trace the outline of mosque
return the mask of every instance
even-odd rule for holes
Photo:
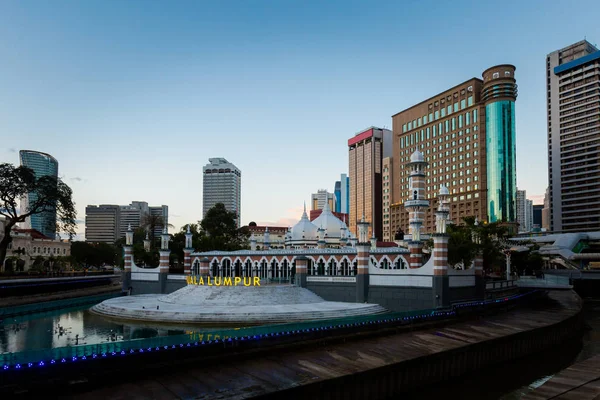
[[[368,224],[364,219],[358,222],[358,237],[349,232],[346,223],[335,216],[327,204],[319,217],[310,222],[305,209],[298,223],[286,231],[284,248],[270,248],[270,232],[265,228],[262,248],[257,248],[257,238],[252,233],[249,250],[196,252],[192,247],[192,235],[188,230],[184,252],[184,274],[169,274],[169,236],[165,231],[162,236],[159,268],[138,268],[134,263],[132,253],[133,231],[126,232],[125,265],[122,289],[134,295],[169,295],[167,303],[176,308],[178,302],[185,300],[186,304],[194,303],[193,297],[205,299],[214,297],[208,292],[221,293],[236,289],[235,305],[242,306],[246,303],[271,305],[278,304],[277,297],[261,296],[250,300],[249,290],[257,290],[255,286],[211,287],[189,284],[210,278],[212,282],[233,281],[237,278],[242,282],[258,279],[262,288],[277,287],[283,290],[308,290],[327,302],[368,304],[377,305],[389,311],[405,311],[441,308],[458,302],[482,299],[485,294],[481,255],[477,255],[472,265],[460,270],[447,265],[448,237],[445,229],[449,223],[449,190],[441,186],[436,214],[436,232],[431,235],[433,247],[428,254],[423,251],[424,241],[420,233],[425,212],[430,202],[425,198],[426,162],[422,153],[418,149],[412,154],[408,165],[411,196],[404,204],[410,215],[410,236],[405,247],[380,247],[375,237],[367,238]],[[222,304],[233,305],[224,300]]]

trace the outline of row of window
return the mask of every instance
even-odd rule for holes
[[[32,249],[32,253],[35,254],[46,254],[61,255],[61,253],[60,248],[38,247],[33,247]],[[13,249],[12,243],[8,244],[8,249],[11,250]],[[62,255],[66,255],[66,250],[64,247],[62,250]],[[21,250],[20,246],[17,250]]]
[[[417,131],[400,138],[401,148],[409,147],[424,141],[449,133],[458,129],[463,129],[466,125],[477,124],[478,115],[477,108],[471,112],[464,113],[464,119],[462,114],[457,117],[453,117],[453,118],[424,129]],[[475,131],[478,129],[476,125],[471,128]],[[456,135],[456,131],[455,133],[452,135]]]
[[[473,105],[473,97],[469,96],[466,100],[464,99],[442,108],[434,112],[430,112],[429,114],[412,121],[410,121],[402,126],[402,132],[404,133],[413,129],[417,129],[417,128],[437,120],[440,118],[446,117],[446,115],[450,115]]]

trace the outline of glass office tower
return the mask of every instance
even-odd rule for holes
[[[515,102],[517,95],[517,85],[514,77],[515,67],[511,65],[498,65],[483,72],[484,81],[482,92],[482,99],[485,104],[486,156],[487,165],[488,213],[489,222],[516,222],[516,141],[515,118]]]
[[[51,176],[58,179],[58,162],[55,158],[48,154],[36,151],[26,150],[19,151],[21,166],[28,167],[34,171],[36,179],[46,176]],[[51,239],[55,239],[56,233],[56,211],[52,210],[33,215],[25,223],[27,229],[34,229],[38,231]],[[37,200],[37,193],[28,193],[21,205],[22,213],[26,210],[32,202]]]

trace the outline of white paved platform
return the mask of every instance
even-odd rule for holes
[[[338,318],[352,316],[382,313],[387,310],[376,304],[370,304],[335,302],[326,301],[307,289],[289,285],[275,285],[256,287],[233,286],[229,287],[199,286],[191,285],[167,295],[142,295],[122,297],[107,300],[93,307],[93,312],[110,317],[129,320],[153,322],[187,324],[264,324]]]

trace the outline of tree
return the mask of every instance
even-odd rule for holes
[[[5,216],[4,229],[4,235],[0,241],[0,265],[3,265],[8,246],[12,241],[11,230],[18,223],[25,222],[27,217],[46,212],[56,212],[57,218],[57,230],[68,233],[70,240],[75,233],[75,222],[76,214],[75,205],[72,199],[72,189],[60,179],[50,176],[42,176],[37,178],[33,170],[23,166],[16,167],[8,163],[1,163],[0,168],[0,215]],[[31,192],[36,195],[29,197],[29,204],[25,210],[19,210],[18,204],[22,198]]]
[[[237,216],[235,212],[227,211],[223,203],[218,203],[208,210],[204,218],[200,223],[200,227],[205,235],[201,237],[200,247],[202,251],[213,250],[217,250],[232,251],[248,248],[248,239],[250,234],[248,228],[237,228],[236,220]]]
[[[141,223],[141,227],[145,229],[147,233],[148,231],[151,247],[154,247],[156,238],[155,237],[155,231],[157,227],[165,227],[164,221],[165,223],[164,218],[160,215],[145,214],[142,218]],[[173,224],[167,224],[167,228],[174,228]]]

